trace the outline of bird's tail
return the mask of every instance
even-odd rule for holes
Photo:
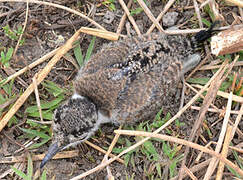
[[[185,59],[183,60],[183,64],[182,73],[184,74],[192,69],[197,66],[197,64],[201,61],[201,57],[200,53],[196,53],[199,47],[202,46],[204,41],[205,41],[212,36],[213,36],[214,32],[216,32],[216,30],[214,30],[214,28],[219,22],[220,21],[215,21],[207,30],[203,30],[197,33],[192,39],[192,46],[194,50],[193,50],[195,53],[190,55]]]
[[[219,24],[220,21],[216,21],[206,30],[202,30],[197,33],[196,34],[193,38],[192,40],[193,42],[193,46],[194,44],[195,48],[199,46],[205,41],[214,35],[214,34],[217,30],[214,29],[217,24]]]

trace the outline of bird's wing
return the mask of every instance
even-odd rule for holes
[[[129,86],[125,87],[125,91],[123,91],[120,95],[115,109],[117,110],[116,115],[117,121],[121,123],[133,123],[137,121],[143,121],[155,116],[158,111],[160,110],[163,103],[168,95],[175,92],[178,82],[180,79],[181,73],[180,73],[182,66],[181,61],[172,58],[171,56],[167,58],[171,58],[170,63],[167,67],[164,68],[158,67],[147,73],[141,74],[141,76],[134,80]]]
[[[115,109],[120,111],[123,115],[122,119],[130,119],[134,117],[134,114],[138,114],[153,104],[158,102],[158,98],[160,98],[170,91],[170,84],[173,80],[178,81],[182,67],[181,60],[184,51],[179,48],[175,49],[175,46],[181,43],[180,38],[179,39],[179,43],[177,37],[163,37],[155,33],[152,37],[133,38],[129,38],[124,41],[113,43],[105,47],[91,58],[89,62],[84,65],[76,79],[75,84],[75,91],[81,95],[90,98],[99,108],[104,109],[110,112]],[[154,105],[154,108],[158,108],[158,105]],[[121,105],[118,105],[123,107],[118,107],[117,103]],[[165,90],[161,90],[162,87]],[[124,114],[127,114],[126,118]]]
[[[140,37],[133,37],[125,38],[116,42],[112,42],[108,44],[103,46],[102,49],[95,54],[91,56],[90,60],[84,64],[85,65],[81,68],[77,78],[78,78],[84,74],[91,74],[96,72],[100,70],[101,69],[105,69],[109,68],[114,65],[118,65],[122,63],[127,60],[127,58],[131,52],[132,51],[137,47],[142,44],[148,42],[146,41],[151,41],[160,38],[162,39],[167,35],[163,34],[153,33],[149,35],[144,35]]]
[[[100,70],[94,73],[90,74],[85,74],[79,78],[78,77],[74,83],[75,92],[82,96],[84,96],[90,98],[99,108],[107,111],[108,112],[113,109],[116,103],[119,92],[124,88],[126,82],[126,78],[120,79],[119,81],[115,81],[110,79],[113,75],[119,71],[119,69],[113,69],[115,68],[111,69]]]
[[[113,42],[102,47],[102,49],[92,56],[91,57],[91,58],[81,69],[79,73],[78,78],[84,74],[90,74],[98,72],[101,69],[106,69],[113,65],[121,62],[125,60],[129,52],[129,46],[124,43],[122,42],[124,41],[120,41],[118,42]]]

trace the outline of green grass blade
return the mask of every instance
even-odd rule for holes
[[[28,154],[28,161],[27,174],[27,175],[30,180],[33,174],[33,164],[30,154]]]
[[[144,144],[145,149],[149,152],[149,154],[153,156],[153,160],[158,161],[159,159],[159,155],[156,150],[154,146],[151,141],[146,141]]]
[[[64,96],[59,96],[59,97],[49,102],[41,102],[41,109],[43,110],[47,109],[47,110],[53,107],[57,106],[64,100]],[[39,111],[38,107],[36,106],[38,105],[33,105],[35,106],[31,106],[27,108],[26,107],[25,113],[34,113]]]
[[[161,178],[162,174],[161,170],[161,166],[159,162],[155,164],[157,172],[160,178]]]
[[[46,170],[44,170],[40,178],[40,180],[46,180],[47,179],[46,174]]]
[[[53,118],[53,113],[51,112],[46,111],[42,111],[42,115],[43,119],[51,121]],[[36,111],[37,112],[29,113],[28,115],[29,117],[40,118],[40,113]]]
[[[22,171],[18,169],[13,166],[11,166],[12,169],[17,175],[25,180],[30,180],[27,175],[22,172]]]
[[[34,149],[38,148],[48,142],[51,138],[47,138],[49,139],[45,139],[39,143],[36,143],[32,145],[27,149],[31,150],[29,149]]]
[[[95,42],[96,36],[93,36],[93,37],[90,43],[85,56],[85,60],[83,61],[88,61],[90,59],[92,52],[93,51]]]
[[[208,27],[212,26],[211,25],[211,23],[207,20],[203,18],[202,17],[202,22]]]
[[[55,83],[51,81],[46,80],[45,82],[42,82],[42,84],[46,89],[49,93],[53,94],[54,97],[56,97],[63,94],[66,90],[61,88]]]
[[[80,67],[82,66],[84,61],[82,52],[81,47],[79,43],[77,43],[77,44],[73,50],[74,50],[74,54],[77,61]]]
[[[44,133],[34,130],[27,129],[23,128],[20,128],[23,132],[37,136],[42,138],[47,139],[52,138]]]

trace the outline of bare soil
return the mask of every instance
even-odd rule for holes
[[[49,52],[65,43],[74,33],[78,29],[82,26],[89,27],[95,27],[78,16],[57,8],[30,3],[28,21],[24,35],[25,41],[24,45],[19,47],[15,58],[10,61],[10,67],[16,71],[23,68]],[[75,158],[56,160],[52,160],[45,166],[49,180],[55,175],[55,179],[69,179],[95,167],[100,164],[103,158],[103,154],[85,144],[80,148],[80,156]],[[73,0],[51,1],[77,10],[86,14],[88,13],[90,8],[94,5],[94,9],[89,16],[106,29],[115,33],[124,11],[116,0],[114,4],[117,10],[111,11],[99,1],[85,0],[80,1]],[[160,179],[154,167],[154,162],[150,161],[140,153],[140,156],[133,157],[135,166],[129,163],[128,167],[118,162],[114,162],[110,166],[113,176],[117,179],[124,179],[133,177],[133,179],[152,179],[149,173]],[[16,154],[12,154],[21,147],[17,144],[24,144],[26,140],[17,138],[24,134],[18,127],[25,127],[25,118],[18,120],[18,125],[7,127],[0,133],[0,160],[9,156],[26,155],[28,151],[22,151]],[[72,94],[72,81],[79,70],[71,62],[63,57],[55,66],[46,79],[57,83],[60,87],[68,89],[69,91],[67,96]],[[1,27],[9,25],[11,29],[16,29],[19,25],[23,25],[25,19],[26,3],[5,3],[0,3],[0,21]],[[177,12],[178,16],[174,23],[177,25],[187,22],[181,29],[190,29],[199,27],[192,1],[182,0],[184,1],[176,1],[169,12]],[[172,125],[168,128],[180,138],[188,139],[190,133],[198,114],[197,110],[187,110],[178,120],[186,124],[179,129]],[[212,133],[210,138],[204,128],[201,132],[208,142],[211,140],[217,140],[222,124],[222,117],[215,113],[207,113],[206,120],[206,124]],[[27,84],[23,84],[17,79],[14,83],[14,91],[17,95],[23,92],[32,81],[33,75],[46,66],[45,62],[19,76]],[[109,125],[101,127],[101,129],[91,141],[101,147],[108,147],[114,134],[112,132],[116,127]],[[162,114],[162,118],[169,112],[173,115],[179,110],[180,102],[181,88],[178,88],[178,97],[169,97]],[[152,24],[152,23],[143,11],[139,14],[133,16],[141,32],[145,33]],[[234,19],[232,13],[239,15],[238,7],[223,6],[221,2],[220,10],[223,14],[225,18],[225,24],[232,24]],[[168,1],[152,0],[147,2],[148,6],[156,18]],[[16,43],[11,40],[7,37],[2,29],[0,29],[0,50],[4,47],[15,47]],[[17,175],[9,174],[3,177],[3,173],[10,169],[10,164],[0,164],[0,175],[5,179],[15,179]],[[161,156],[161,164],[169,163],[169,159],[162,153],[162,144],[153,140],[154,145]],[[83,51],[85,53],[92,37],[88,35],[81,35],[80,43]],[[35,102],[35,95],[32,94],[17,113],[24,115],[25,109]],[[108,172],[104,169],[85,178],[86,179],[105,179]],[[213,71],[198,71],[193,76],[194,78],[199,77],[212,77]],[[96,38],[94,53],[101,48],[103,44],[110,42],[100,38]],[[218,108],[223,109],[226,105],[226,101],[221,98],[217,97],[214,103]],[[39,154],[47,152],[48,145],[45,145],[40,148],[34,150],[30,150],[31,154]],[[188,89],[186,90],[185,104],[196,94]],[[114,16],[114,20],[110,23],[105,20],[107,11],[110,11]],[[163,165],[163,179],[168,178],[168,166]],[[0,74],[3,79],[10,75],[1,68]],[[234,137],[233,143],[237,144],[242,141],[242,137]],[[209,15],[201,11],[201,16],[210,21]],[[197,178],[203,177],[205,170],[196,173]],[[40,161],[34,161],[34,170],[39,166]],[[198,152],[196,151],[191,154],[192,159],[190,161],[194,160]],[[221,118],[221,120],[216,126],[210,127],[213,123]],[[206,145],[199,137],[197,144]],[[121,34],[127,35],[125,26]],[[138,4],[133,4],[132,9],[138,8]],[[131,35],[136,35],[132,27],[131,29]],[[243,125],[241,121],[239,128],[243,131]],[[232,106],[238,111],[239,105]],[[209,157],[204,154],[202,161]],[[196,105],[200,106],[202,104],[199,100]],[[133,142],[135,142],[135,138],[128,138]],[[8,13],[7,15],[1,16],[1,13]],[[178,171],[180,167],[180,162],[176,170]],[[236,119],[233,115],[231,119]],[[163,26],[165,29],[169,27]],[[73,52],[69,52],[73,56]],[[183,153],[183,149],[179,153]]]

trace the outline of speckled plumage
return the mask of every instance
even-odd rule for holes
[[[91,58],[89,62],[84,65],[81,69],[75,81],[74,85],[76,93],[82,96],[90,98],[97,106],[101,110],[111,117],[113,122],[124,123],[132,123],[147,119],[157,113],[161,107],[161,103],[164,99],[171,89],[175,88],[180,78],[184,73],[183,65],[194,52],[192,46],[192,41],[182,35],[172,36],[159,33],[141,37],[130,38],[104,46],[100,51]],[[193,67],[201,60],[197,58],[192,66]]]
[[[153,118],[160,109],[168,94],[174,91],[182,75],[197,65],[200,60],[200,55],[194,51],[195,41],[188,37],[180,35],[168,35],[160,33],[154,33],[140,37],[133,37],[129,38],[103,46],[101,50],[92,56],[90,60],[81,68],[74,82],[75,95],[57,109],[54,114],[53,129],[53,143],[41,165],[41,167],[58,151],[79,143],[88,138],[97,130],[100,124],[109,122],[119,124],[129,123],[129,124]]]

